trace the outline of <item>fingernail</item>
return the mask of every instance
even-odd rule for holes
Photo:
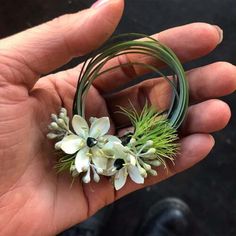
[[[213,136],[209,134],[209,138],[211,139],[212,143],[212,148],[215,144],[215,140]]]
[[[219,40],[218,44],[220,44],[223,40],[223,30],[217,25],[213,25],[216,29],[218,32],[219,36]]]
[[[93,8],[98,8],[103,5],[107,3],[108,2],[110,1],[108,0],[98,0],[90,7]]]

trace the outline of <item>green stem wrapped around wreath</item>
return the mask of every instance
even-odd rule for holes
[[[49,138],[57,138],[59,141],[55,144],[55,148],[63,151],[64,155],[59,161],[56,167],[60,170],[69,170],[73,176],[83,175],[82,181],[86,183],[90,182],[92,173],[94,181],[98,182],[100,179],[99,175],[112,176],[114,185],[117,190],[124,186],[128,175],[135,182],[141,184],[148,175],[157,175],[157,171],[156,167],[162,165],[166,166],[166,160],[174,161],[174,157],[178,151],[177,134],[177,130],[183,121],[188,107],[188,86],[186,81],[184,69],[175,54],[167,47],[156,40],[148,36],[139,34],[128,34],[115,37],[116,41],[103,48],[83,64],[80,75],[74,99],[73,108],[72,130],[69,129],[68,118],[65,109],[62,109],[59,116],[53,115],[53,121],[49,127],[51,131],[48,135]],[[110,125],[108,117],[90,119],[90,128],[85,119],[85,102],[88,91],[94,80],[116,68],[135,65],[147,68],[149,70],[156,73],[165,79],[170,85],[173,90],[173,94],[171,104],[168,110],[158,112],[153,107],[146,104],[139,114],[131,104],[131,108],[120,108],[120,112],[128,117],[134,128],[134,132],[119,138],[112,135],[107,135]],[[150,56],[156,60],[164,62],[170,69],[173,75],[173,79],[169,78],[153,65],[136,62],[125,63],[107,69],[103,69],[105,64],[114,58],[126,54],[135,54]],[[129,40],[122,40],[128,36],[137,37],[145,37],[143,41]]]

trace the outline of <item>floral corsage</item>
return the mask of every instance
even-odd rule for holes
[[[183,68],[173,51],[153,38],[146,36],[145,40],[140,41],[134,40],[122,40],[128,35],[122,35],[115,38],[115,42],[109,44],[99,51],[83,64],[79,78],[73,106],[73,116],[70,122],[66,109],[62,107],[58,115],[52,114],[52,121],[49,127],[48,139],[56,139],[55,148],[60,153],[60,157],[57,162],[56,167],[58,171],[69,171],[73,178],[80,177],[85,184],[91,181],[99,182],[101,176],[108,176],[112,181],[116,190],[121,189],[125,184],[128,177],[137,184],[143,184],[145,180],[148,176],[156,176],[158,173],[158,167],[163,166],[167,168],[167,160],[173,162],[179,148],[178,141],[178,134],[177,130],[183,121],[188,105],[188,88]],[[121,55],[130,53],[134,53],[151,57],[166,64],[172,76],[168,77],[156,67],[152,65],[138,62],[131,62],[124,64],[120,64],[119,67],[133,65],[142,66],[164,78],[170,85],[173,91],[169,109],[162,111],[158,111],[147,103],[139,113],[130,103],[130,108],[119,107],[119,112],[128,117],[133,127],[132,131],[126,133],[120,137],[108,134],[110,127],[110,122],[108,117],[90,117],[88,123],[85,119],[85,99],[88,91],[93,81],[101,75],[117,68],[118,66],[104,69],[104,65],[110,60]],[[144,35],[130,34],[127,36],[142,36]]]

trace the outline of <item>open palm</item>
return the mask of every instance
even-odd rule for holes
[[[69,61],[73,57],[85,54],[99,46],[108,38],[115,28],[122,14],[123,6],[123,0],[113,0],[105,4],[75,14],[63,16],[53,21],[0,41],[0,160],[0,235],[53,235],[89,217],[101,208],[128,193],[143,186],[128,182],[124,188],[116,193],[108,179],[104,178],[98,183],[82,184],[79,180],[70,187],[71,178],[67,173],[58,175],[53,167],[55,160],[53,144],[45,138],[51,113],[57,113],[61,106],[71,109],[76,84],[80,66],[69,70],[41,77],[42,74],[47,74]],[[156,183],[195,164],[207,155],[214,144],[214,140],[208,133],[221,129],[226,125],[230,117],[230,111],[227,104],[213,98],[228,94],[236,89],[236,70],[234,66],[223,62],[219,62],[187,72],[190,87],[190,97],[192,105],[189,109],[187,118],[181,129],[181,153],[176,160],[176,165],[171,167],[168,173],[160,168],[159,175],[148,179],[146,185]],[[86,105],[88,116],[110,116],[112,125],[110,132],[114,132],[114,126],[120,125],[123,121],[115,117],[112,112],[117,104],[125,106],[129,98],[137,107],[142,105],[141,97],[146,97],[155,105],[161,101],[156,98],[166,89],[156,80],[146,81],[135,87],[126,90],[119,94],[105,100],[101,95],[145,72],[138,68],[129,68],[125,70],[116,71],[98,80],[89,92],[89,100]],[[200,23],[195,23],[162,32],[154,36],[174,50],[182,61],[190,60],[205,55],[215,48],[220,40],[219,29],[211,25]],[[134,56],[118,58],[109,63],[115,64],[126,61],[145,60]]]

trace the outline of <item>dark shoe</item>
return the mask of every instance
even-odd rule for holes
[[[188,236],[201,235],[196,233],[196,225],[194,221],[194,218],[188,206],[182,201],[178,199],[172,198],[168,198],[159,202],[151,207],[151,208],[145,216],[137,233],[137,236]]]

